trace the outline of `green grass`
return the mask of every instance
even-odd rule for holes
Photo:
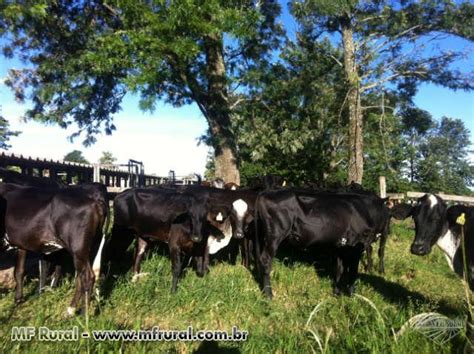
[[[161,329],[185,329],[191,324],[195,330],[210,329],[230,331],[233,325],[250,332],[247,341],[238,343],[224,342],[211,343],[201,342],[96,342],[90,339],[76,342],[12,342],[10,336],[12,326],[44,326],[54,329],[69,329],[73,326],[85,327],[85,315],[80,315],[66,320],[64,313],[71,299],[74,286],[72,279],[64,281],[60,287],[37,296],[36,291],[37,281],[27,282],[25,289],[26,302],[16,308],[13,303],[13,292],[0,295],[0,353],[14,350],[34,352],[60,352],[76,350],[98,352],[114,351],[151,352],[161,351],[182,353],[195,351],[212,352],[223,350],[261,353],[270,352],[318,352],[322,349],[329,353],[352,352],[382,353],[439,352],[461,351],[465,342],[461,335],[445,343],[437,343],[415,331],[407,331],[396,342],[394,335],[412,316],[424,312],[438,312],[451,318],[465,318],[462,282],[452,273],[440,251],[436,248],[429,256],[419,257],[409,254],[409,248],[413,234],[406,223],[393,225],[386,251],[386,276],[362,273],[356,288],[357,296],[336,298],[332,294],[330,277],[307,262],[291,262],[289,258],[275,259],[271,278],[275,297],[270,302],[261,293],[252,275],[243,267],[220,263],[214,264],[206,277],[200,279],[190,269],[181,281],[176,295],[170,295],[171,277],[170,262],[167,256],[156,252],[150,252],[141,270],[151,274],[137,283],[130,283],[130,272],[119,277],[114,282],[111,278],[101,284],[103,297],[100,303],[92,302],[88,329],[148,329],[158,325]]]

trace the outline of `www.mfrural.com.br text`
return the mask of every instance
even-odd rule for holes
[[[77,325],[69,329],[51,329],[47,327],[13,327],[11,333],[11,341],[27,341],[36,340],[46,342],[73,341],[77,341],[81,339],[92,339],[96,341],[197,341],[246,341],[248,337],[248,331],[241,330],[234,326],[230,331],[214,330],[194,330],[193,326],[189,326],[184,330],[165,330],[155,326],[150,329],[138,330],[94,330],[86,331],[80,330]]]

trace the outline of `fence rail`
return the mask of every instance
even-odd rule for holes
[[[406,199],[410,200],[419,198],[425,195],[427,193],[419,192],[415,192],[411,191],[406,193],[387,193],[387,197],[388,197],[392,200],[397,201],[401,201]],[[445,201],[452,202],[456,202],[470,204],[474,204],[474,197],[468,196],[463,196],[447,194],[440,192],[438,193],[433,193],[441,197]]]
[[[0,167],[17,167],[21,173],[27,176],[40,177],[47,178],[69,184],[88,182],[101,182],[106,185],[109,190],[119,191],[130,187],[155,185],[167,182],[168,178],[140,173],[122,166],[118,166],[94,164],[86,164],[40,158],[36,158],[20,155],[16,155],[12,153],[2,152],[0,155]]]

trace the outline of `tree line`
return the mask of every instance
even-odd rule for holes
[[[432,191],[467,193],[473,184],[474,171],[469,159],[469,133],[461,120],[451,117],[436,121],[426,112],[415,106],[413,99],[420,83],[430,83],[454,89],[473,90],[473,75],[458,66],[467,53],[463,49],[441,50],[439,44],[456,36],[470,43],[474,38],[474,5],[470,2],[439,0],[368,1],[346,0],[293,0],[288,2],[243,0],[237,1],[85,1],[11,1],[0,5],[0,31],[3,54],[8,57],[17,56],[29,64],[24,69],[11,69],[5,82],[19,101],[31,100],[32,105],[24,117],[66,127],[74,121],[80,127],[73,137],[82,136],[85,144],[92,144],[101,130],[110,135],[116,128],[112,118],[121,108],[122,99],[127,92],[140,94],[140,108],[153,112],[159,99],[177,107],[192,103],[197,105],[210,129],[200,138],[213,149],[213,173],[227,181],[239,183],[258,173],[278,173],[296,184],[309,183],[324,185],[354,181],[373,187],[379,174],[387,175],[391,191],[415,187]],[[287,6],[291,20],[282,18],[282,6]],[[289,31],[289,22],[295,25],[296,32]]]

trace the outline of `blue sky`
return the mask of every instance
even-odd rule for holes
[[[12,128],[21,131],[21,135],[11,139],[11,152],[30,156],[60,159],[67,153],[75,149],[82,150],[86,158],[92,162],[97,161],[103,151],[111,151],[121,164],[132,158],[144,162],[147,173],[154,173],[165,176],[171,168],[180,176],[195,172],[200,174],[204,172],[208,148],[203,145],[198,146],[197,138],[205,132],[207,123],[195,104],[177,109],[161,104],[153,114],[141,112],[138,108],[138,99],[128,94],[125,98],[122,111],[116,115],[115,122],[118,130],[111,136],[100,135],[96,144],[87,148],[81,145],[81,138],[72,143],[66,138],[76,129],[63,130],[56,126],[47,126],[34,122],[21,123],[20,119],[26,107],[18,104],[8,88],[0,81],[0,102],[3,116],[9,120]],[[432,85],[422,84],[415,98],[416,105],[430,112],[438,120],[443,116],[462,119],[471,133],[471,141],[474,141],[474,93],[455,91]],[[21,68],[22,64],[15,60],[10,60],[0,57],[0,78],[4,78],[9,68]],[[286,10],[282,19],[291,34],[297,31]],[[447,39],[443,43],[442,48],[458,48],[463,42],[455,39]],[[473,55],[459,64],[463,70],[472,71],[474,67]]]

